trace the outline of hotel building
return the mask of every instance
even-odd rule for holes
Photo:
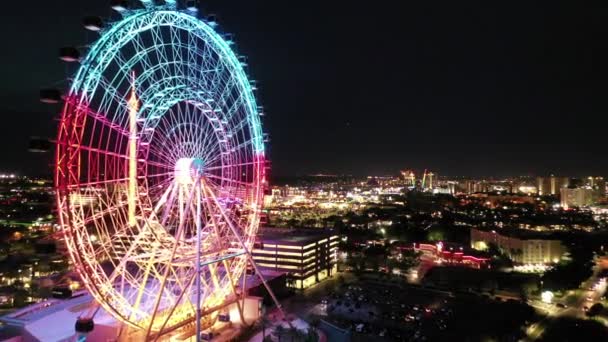
[[[259,241],[254,247],[252,254],[257,266],[264,270],[278,271],[288,273],[287,286],[297,289],[305,289],[335,274],[337,270],[337,250],[339,239],[337,234],[325,232],[318,232],[305,234],[295,231],[286,231],[282,234],[272,233],[261,236]]]
[[[561,260],[566,250],[559,240],[554,240],[521,236],[509,235],[503,232],[499,233],[495,231],[484,231],[477,229],[471,229],[471,247],[478,250],[486,250],[490,244],[494,244],[516,264],[529,264],[533,265],[557,263]]]

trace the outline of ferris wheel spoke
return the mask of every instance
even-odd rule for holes
[[[174,168],[174,164],[176,160],[172,155],[155,147],[149,149],[149,153],[152,155],[148,157],[147,162],[148,166],[155,166],[164,169],[170,170]]]
[[[251,161],[253,162],[248,162],[232,164],[228,164],[220,166],[214,167],[209,167],[205,168],[206,171],[210,171],[223,170],[229,168],[237,167],[252,166],[260,165],[260,161]]]
[[[160,290],[156,298],[153,311],[152,312],[152,317],[151,321],[153,322],[158,310],[159,305],[162,297],[162,292],[165,286],[168,274],[168,269],[166,269],[161,279]],[[185,211],[184,220],[180,220],[180,224],[177,231],[176,236],[181,236],[180,232],[183,230],[184,222],[187,217],[189,211]],[[191,204],[194,199],[196,191],[192,190],[190,193],[188,199],[186,203],[186,207],[190,207]],[[179,244],[176,241],[172,250],[170,258],[170,265],[173,261]],[[146,334],[148,337],[152,327],[151,323]],[[197,178],[194,183],[200,182],[198,178]],[[198,200],[200,203],[200,198]]]
[[[206,174],[205,177],[218,180],[224,182],[231,184],[236,184],[244,186],[248,188],[256,186],[255,185],[255,183],[245,182],[239,180],[221,177],[222,176],[218,176],[211,174]]]
[[[169,165],[154,161],[147,160],[146,163],[148,166],[152,166],[160,168],[172,170],[174,168],[174,164],[173,166],[169,166]]]
[[[149,179],[154,178],[164,178],[170,176],[174,174],[174,171],[170,171],[172,172],[167,172],[151,174],[147,174],[146,177],[147,178]]]

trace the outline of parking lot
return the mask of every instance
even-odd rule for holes
[[[362,281],[355,284],[344,285],[337,291],[332,292],[317,305],[314,311],[325,319],[341,327],[352,329],[355,340],[373,337],[376,340],[425,340],[435,337],[447,328],[448,319],[453,313],[451,309],[445,305],[449,299],[447,293],[436,292],[373,281]]]
[[[341,328],[350,329],[353,333],[353,340],[396,341],[443,341],[457,336],[462,339],[479,334],[492,334],[494,329],[500,334],[510,334],[511,329],[514,336],[518,334],[518,325],[504,325],[505,317],[499,316],[498,311],[519,314],[522,304],[514,301],[501,301],[473,294],[459,293],[453,296],[450,292],[407,285],[403,280],[381,280],[367,279],[344,284],[319,301],[311,313],[320,316],[325,320]]]

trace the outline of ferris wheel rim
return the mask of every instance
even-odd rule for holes
[[[244,162],[234,160],[232,166],[252,166],[257,176],[249,185],[253,187],[255,200],[253,217],[249,223],[253,226],[246,228],[251,230],[259,221],[258,211],[260,204],[261,188],[264,176],[264,156],[263,141],[259,119],[257,115],[257,107],[253,93],[242,68],[229,48],[224,53],[238,62],[231,65],[235,68],[231,70],[239,73],[238,81],[246,99],[245,104],[247,122],[242,121],[242,125],[249,125],[250,130],[253,126],[253,131],[251,140],[246,147],[251,148],[253,152],[249,156],[250,159]],[[85,269],[94,267],[93,262],[87,259],[86,253],[78,246],[75,240],[71,240],[71,246],[68,240],[68,249],[74,262],[80,267],[79,272],[86,274],[85,278],[85,287],[92,289],[93,296],[102,304],[107,311],[109,309],[112,313],[121,317],[123,321],[129,324],[137,326],[123,311],[115,309],[112,304],[108,304],[103,297],[103,293],[108,296],[112,289],[110,288],[102,289],[98,288],[99,284],[104,282],[103,274],[87,274]],[[99,40],[87,56],[83,65],[79,70],[72,85],[62,116],[64,118],[76,111],[81,107],[86,107],[97,90],[100,84],[96,85],[94,90],[87,96],[86,92],[79,92],[79,87],[85,85],[90,84],[91,80],[89,80],[87,76],[92,66],[87,61],[90,56],[97,55],[103,48],[103,44],[99,45]],[[59,208],[70,207],[71,195],[74,193],[78,194],[82,185],[93,187],[93,183],[84,183],[76,182],[70,183],[71,179],[68,174],[66,183],[65,176],[60,175],[61,171],[58,168],[56,178],[59,192],[58,201]],[[64,215],[59,215],[63,226],[69,228],[69,235],[74,234],[82,234],[82,232],[76,232],[77,229],[86,229],[84,219],[82,227],[74,226],[72,222],[76,222],[79,215],[84,217],[84,213],[77,213],[67,210]],[[161,12],[166,15],[184,16],[184,13],[164,10],[160,11],[147,11],[140,13],[134,14],[115,26],[111,28],[109,32],[116,32],[121,28],[125,27],[130,21],[136,18],[142,18],[148,15],[155,15]],[[59,153],[67,151],[71,148],[77,148],[76,154],[86,151],[86,153],[95,153],[90,146],[79,146],[71,147],[71,140],[62,141],[62,128],[60,128],[58,143],[58,147],[66,143],[68,144],[58,149],[57,159],[60,159]],[[222,182],[230,182],[230,179],[210,174],[209,177],[211,183],[214,177]],[[223,42],[223,40],[212,29],[202,22],[198,22],[199,26],[207,27],[209,31]],[[119,181],[121,179],[106,179],[106,189],[113,182]],[[126,302],[114,304],[126,307],[130,306],[127,298],[123,298]],[[224,165],[211,167],[210,166],[209,171],[223,169]],[[145,316],[145,313],[140,312],[130,313],[135,315]],[[75,186],[76,192],[71,192],[70,186]],[[239,265],[240,271],[235,273],[242,273],[244,269]],[[106,282],[112,282],[106,274]],[[220,201],[215,203],[220,208],[221,206]],[[189,99],[184,102],[198,100],[196,99]],[[75,239],[80,239],[83,237],[79,235]],[[121,158],[118,156],[112,156],[112,158]],[[110,208],[108,203],[108,209],[114,209],[114,207]],[[109,227],[103,226],[105,230]],[[83,115],[89,115],[88,112]],[[247,80],[247,84],[243,83]],[[76,167],[80,167],[79,163]],[[170,170],[166,173],[170,174]],[[218,185],[221,187],[223,183]]]

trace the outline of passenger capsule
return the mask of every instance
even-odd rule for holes
[[[112,0],[111,3],[111,8],[118,12],[122,12],[127,10],[128,8],[128,1],[126,0]]]
[[[71,47],[64,47],[60,49],[60,59],[66,62],[75,62],[79,61],[80,57],[80,53],[77,48]]]
[[[41,90],[40,91],[40,101],[44,103],[53,104],[57,103],[61,101],[61,92],[57,89],[43,89]]]
[[[97,16],[88,16],[83,19],[83,24],[86,29],[92,31],[96,31],[94,32],[100,31],[103,27],[103,22],[101,18]]]

